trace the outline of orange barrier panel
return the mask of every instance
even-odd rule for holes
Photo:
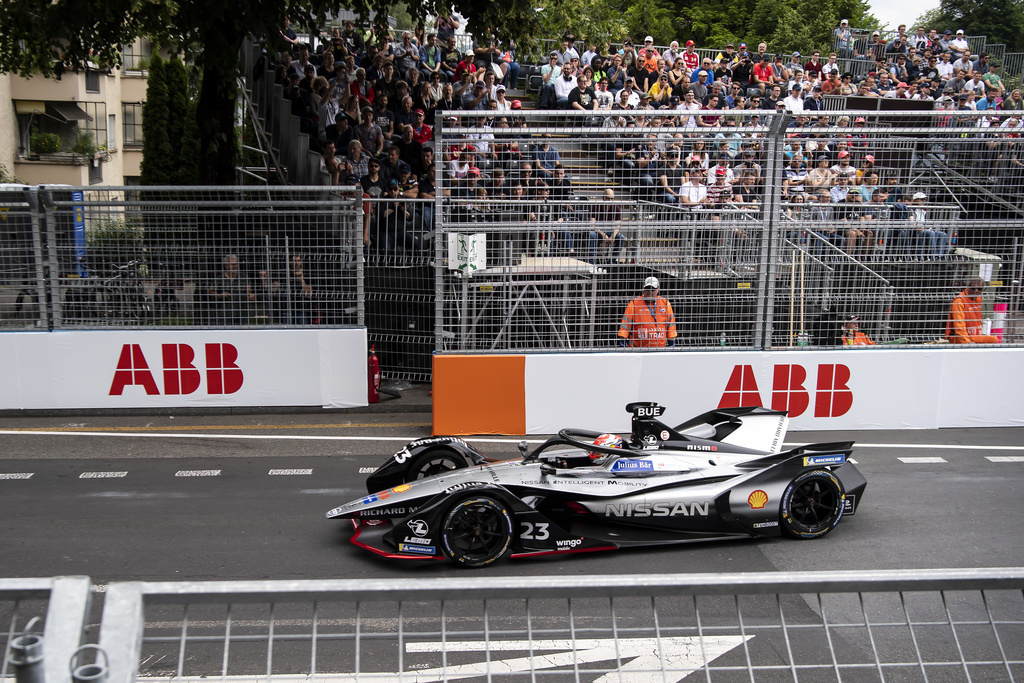
[[[524,434],[526,428],[525,355],[440,355],[433,358],[433,433],[456,435],[487,434]]]

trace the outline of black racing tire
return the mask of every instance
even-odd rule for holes
[[[471,568],[478,568],[486,566],[501,558],[508,551],[513,533],[513,522],[511,513],[501,501],[488,495],[479,495],[462,499],[451,507],[445,515],[441,530],[441,544],[443,553],[456,564]]]
[[[434,448],[426,451],[417,456],[406,469],[404,481],[408,482],[467,467],[469,462],[463,455],[452,449],[446,448]]]
[[[839,522],[843,514],[845,502],[845,493],[841,483],[831,472],[824,470],[814,470],[798,475],[786,488],[781,500],[780,517],[780,526],[783,533],[793,538],[804,539],[818,538],[830,532]]]

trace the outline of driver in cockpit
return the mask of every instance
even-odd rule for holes
[[[608,448],[625,448],[625,441],[620,437],[614,434],[601,434],[592,444],[596,446]],[[604,463],[610,456],[606,453],[591,451],[588,454],[592,464],[599,465]]]

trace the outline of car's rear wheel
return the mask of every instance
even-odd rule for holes
[[[467,467],[468,463],[465,457],[456,451],[444,448],[433,448],[416,457],[406,471],[406,481],[420,479]]]
[[[468,567],[483,567],[501,558],[508,551],[513,531],[512,517],[504,503],[490,496],[482,495],[464,499],[452,506],[445,516],[441,531],[442,548],[445,555],[458,564]]]
[[[783,532],[792,537],[804,539],[817,538],[830,532],[839,522],[843,514],[845,494],[842,485],[834,475],[823,469],[803,473],[794,479],[785,490],[781,503],[781,515],[780,524]]]

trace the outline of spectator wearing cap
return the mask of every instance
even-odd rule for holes
[[[651,101],[654,106],[662,107],[668,105],[673,91],[669,78],[668,73],[661,73],[658,77],[654,84],[650,88],[648,92],[651,97]]]
[[[550,108],[554,102],[554,89],[555,81],[561,74],[561,66],[559,65],[560,53],[556,51],[553,51],[549,54],[547,63],[541,67],[541,76],[542,82],[539,97],[539,107],[543,109]]]
[[[839,78],[839,73],[836,71],[831,71],[821,84],[821,86],[823,95],[835,94],[839,94],[839,90],[842,84]]]
[[[506,97],[507,90],[505,85],[499,83],[495,88],[495,96],[494,100],[496,105],[494,110],[499,114],[507,113],[511,111],[511,102]]]
[[[815,83],[811,88],[810,94],[806,96],[803,102],[803,111],[811,111],[811,112],[824,110],[824,103],[822,98],[823,92],[823,86],[819,83]]]
[[[802,94],[802,85],[798,82],[794,82],[790,87],[790,92],[783,100],[786,110],[793,114],[797,114],[803,112],[804,108],[804,104]]]
[[[909,95],[908,93],[909,87],[907,83],[902,81],[897,83],[895,89],[885,93],[884,97],[890,99],[909,99]]]
[[[473,86],[472,91],[464,91],[461,97],[461,108],[465,110],[478,111],[484,111],[488,109],[488,102],[490,99],[484,82],[480,81],[476,81]]]
[[[965,38],[963,29],[958,29],[953,40],[949,41],[948,45],[950,51],[954,57],[959,58],[963,52],[968,51],[968,44]]]
[[[845,59],[849,59],[853,57],[853,38],[848,19],[842,19],[839,26],[833,31],[834,39],[834,48],[839,52],[841,57]]]
[[[1005,87],[1002,82],[1001,78],[997,72],[997,66],[995,63],[989,62],[987,66],[987,73],[983,74],[982,79],[988,88],[994,89],[999,95],[1005,95]]]
[[[723,51],[718,54],[714,61],[716,65],[725,65],[731,67],[731,66],[739,63],[739,56],[733,43],[727,43]]]
[[[646,36],[644,43],[644,47],[639,51],[636,66],[637,70],[641,69],[652,72],[657,71],[658,60],[662,58],[654,46],[652,36]]]
[[[927,221],[927,210],[924,205],[927,200],[927,194],[919,191],[913,195],[907,207],[907,217],[910,223],[907,228],[900,231],[901,246],[908,255],[923,257],[942,257],[946,255],[949,245],[949,238],[947,232],[934,228],[929,227]]]
[[[687,69],[693,70],[698,68],[701,62],[700,57],[696,52],[695,44],[693,40],[687,40],[685,44],[685,50],[682,56]]]
[[[651,276],[644,281],[642,295],[633,299],[628,303],[618,330],[618,342],[621,347],[658,348],[675,345],[677,333],[675,320],[670,301],[660,296],[660,284],[657,277]]]
[[[689,89],[694,95],[695,100],[702,103],[708,94],[708,75],[706,71],[702,69],[695,73],[697,79],[693,82],[692,82]]]

